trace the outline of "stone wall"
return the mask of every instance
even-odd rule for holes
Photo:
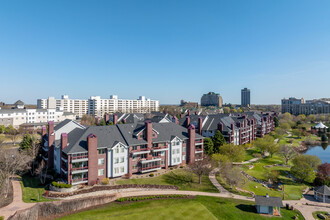
[[[39,203],[35,204],[33,207],[23,210],[16,212],[15,214],[8,218],[8,220],[16,220],[27,219],[31,220],[46,219],[54,219],[60,216],[62,216],[88,208],[109,203],[115,200],[116,198],[115,194],[111,195],[106,195],[83,198],[71,200],[67,200]]]

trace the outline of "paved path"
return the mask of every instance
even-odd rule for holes
[[[22,200],[22,191],[21,187],[20,182],[16,180],[12,180],[13,188],[13,202],[10,204],[2,208],[0,208],[0,216],[4,216],[6,220],[10,215],[11,215],[15,213],[18,210],[29,208],[33,206],[35,204],[33,203],[24,203]]]
[[[168,190],[164,191],[160,190],[151,191],[132,191],[120,192],[116,193],[116,198],[134,196],[154,195],[175,194],[186,195],[190,195],[197,196],[195,195],[218,197],[227,198],[231,198],[249,201],[254,201],[254,199],[249,197],[237,195],[231,193],[224,189],[216,180],[215,173],[219,170],[215,169],[210,173],[209,177],[211,181],[219,191],[219,193],[213,193],[194,191],[184,191]],[[7,206],[0,209],[0,216],[4,216],[6,219],[17,211],[24,209],[29,208],[35,205],[37,203],[24,203],[22,200],[22,191],[21,187],[20,182],[16,180],[12,180],[13,188],[13,202]],[[317,202],[309,201],[304,198],[300,200],[287,200],[283,201],[284,206],[287,202],[290,206],[292,205],[302,213],[306,220],[315,220],[312,216],[312,212],[319,211],[325,211],[330,212],[330,207],[321,207],[327,204]],[[102,191],[102,195],[109,194],[113,194],[114,192],[110,190],[106,191]],[[79,197],[87,197],[92,196],[89,194],[84,194]],[[307,203],[317,205],[317,206],[304,205]]]
[[[260,158],[254,158],[247,161],[239,162],[234,162],[231,164],[236,165],[240,165],[247,164],[258,161]]]

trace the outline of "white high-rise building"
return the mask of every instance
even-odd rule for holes
[[[99,117],[103,117],[106,112],[110,114],[118,112],[125,113],[148,113],[154,111],[159,111],[159,101],[147,99],[143,96],[141,96],[136,100],[118,99],[118,95],[111,95],[109,99],[103,99],[99,96],[91,96],[90,99],[86,100],[69,99],[68,95],[63,95],[61,99],[55,99],[54,97],[50,97],[47,99],[38,99],[37,104],[38,108],[45,109],[49,109],[56,108],[63,111],[75,113],[78,117],[82,117],[85,114],[87,114]]]

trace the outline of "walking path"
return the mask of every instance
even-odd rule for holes
[[[10,215],[11,215],[15,213],[18,210],[29,208],[36,204],[32,203],[24,203],[22,200],[22,191],[20,183],[18,180],[12,180],[13,188],[13,199],[12,203],[2,208],[0,208],[0,216],[4,216],[6,220]]]
[[[209,176],[210,180],[219,191],[219,193],[213,193],[194,191],[182,191],[170,190],[162,191],[164,190],[146,191],[132,191],[120,192],[116,193],[116,198],[125,197],[136,196],[157,195],[172,194],[200,196],[207,196],[227,198],[231,198],[249,201],[254,201],[254,198],[233,194],[229,192],[220,185],[216,179],[215,173],[219,170],[215,169],[210,172]],[[35,205],[37,203],[24,203],[22,200],[22,191],[21,187],[20,182],[16,180],[12,180],[13,188],[13,202],[7,206],[0,209],[0,216],[4,216],[6,220],[10,216],[14,214],[16,211],[29,208]],[[309,201],[304,198],[300,200],[287,200],[283,201],[284,205],[287,203],[300,211],[306,220],[314,220],[312,213],[316,211],[325,211],[330,212],[330,208],[322,206],[327,204],[317,202]],[[113,190],[109,190],[107,191],[102,191],[102,195],[113,194]],[[91,196],[91,194],[83,194],[79,197],[87,197]],[[306,203],[315,205],[316,206],[306,205]],[[92,195],[95,196],[95,194]]]

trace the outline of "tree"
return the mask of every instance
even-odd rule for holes
[[[318,171],[316,177],[314,181],[314,184],[318,186],[321,185],[325,185],[329,186],[330,184],[330,164],[328,163],[324,163],[318,167]]]
[[[323,123],[326,119],[326,116],[325,115],[321,115],[320,117],[319,115],[319,121],[323,121]]]
[[[240,145],[226,144],[220,147],[220,151],[219,153],[223,155],[226,155],[229,159],[230,160],[234,162],[240,162],[244,160],[245,156],[245,151],[244,147]]]
[[[273,145],[274,143],[274,138],[268,135],[267,135],[263,138],[258,138],[254,143],[255,147],[257,147],[261,152],[262,153],[263,153],[268,150],[269,150],[269,145]]]
[[[293,129],[292,131],[293,135],[297,136],[299,138],[303,135],[303,131],[300,129]]]
[[[208,155],[212,155],[214,152],[214,145],[211,138],[206,138],[203,140],[204,152],[204,153]]]
[[[286,130],[286,131],[291,129],[291,125],[287,122],[281,122],[280,125],[281,128],[285,130]]]
[[[293,148],[286,145],[282,145],[284,146],[281,146],[280,152],[283,157],[285,161],[285,164],[288,164],[288,161],[295,157],[297,154],[297,153]]]
[[[230,112],[233,113],[237,113],[237,110],[235,109],[231,109]]]
[[[306,119],[306,115],[305,114],[301,114],[297,116],[297,120],[300,121],[305,121]]]
[[[274,117],[273,121],[274,119],[274,123],[275,127],[279,127],[279,121],[277,117]]]
[[[99,124],[99,126],[105,126],[106,124],[105,120],[103,119],[102,119]]]
[[[269,152],[269,153],[271,157],[276,153],[279,151],[279,145],[275,143],[274,144],[274,140],[273,143],[268,144],[267,148],[266,146],[266,151]]]
[[[1,136],[0,137],[0,148],[1,148],[5,141],[5,137]]]
[[[16,150],[7,150],[0,148],[0,191],[2,196],[6,198],[8,194],[8,192],[10,185],[10,177],[15,176],[13,175],[19,174],[25,171],[29,168],[30,160],[31,162],[31,157],[27,154],[24,152],[20,152]]]
[[[230,112],[230,108],[228,107],[224,107],[223,110],[225,114],[231,113]]]
[[[7,128],[3,125],[0,125],[0,134],[1,134],[5,133],[6,129]]]
[[[223,173],[224,173],[229,170],[232,166],[232,162],[229,158],[228,156],[221,154],[214,154],[212,155],[212,159],[214,162],[216,167],[219,167],[220,172]]]
[[[10,125],[9,127],[8,125],[8,134],[10,134],[10,137],[14,145],[16,145],[16,143],[17,137],[19,133],[14,127]]]
[[[31,164],[31,174],[33,175],[35,174],[35,170],[38,163],[37,158],[36,158],[40,148],[40,143],[34,135],[29,135],[31,134],[26,133],[23,137],[22,141],[21,141],[19,150],[24,152],[31,156],[32,159]]]
[[[202,180],[202,176],[208,174],[210,172],[211,168],[211,161],[209,157],[208,156],[204,156],[202,160],[200,160],[196,161],[189,165],[188,166],[188,170],[189,170],[193,173],[197,175],[199,179],[199,184],[201,184]]]
[[[306,182],[311,183],[315,180],[316,175],[314,171],[321,163],[321,160],[316,156],[306,155],[297,155],[292,161],[293,165],[290,170],[291,174],[299,181],[301,182],[305,181]]]
[[[272,184],[273,184],[277,185],[279,181],[279,178],[278,178],[280,174],[280,172],[276,170],[267,170],[265,173],[265,178]]]
[[[284,129],[280,127],[276,127],[275,129],[275,133],[279,136],[282,136],[286,133]]]
[[[242,176],[240,168],[236,166],[235,166],[230,169],[229,170],[229,171],[225,173],[225,178],[227,183],[233,188],[241,184],[243,179]]]
[[[312,122],[316,120],[316,116],[311,114],[312,115],[308,115],[307,117],[307,121]]]
[[[219,151],[220,147],[224,145],[226,142],[225,138],[224,137],[220,131],[218,129],[215,134],[212,138],[213,144],[214,145],[213,148],[213,152],[215,153],[219,153]]]

